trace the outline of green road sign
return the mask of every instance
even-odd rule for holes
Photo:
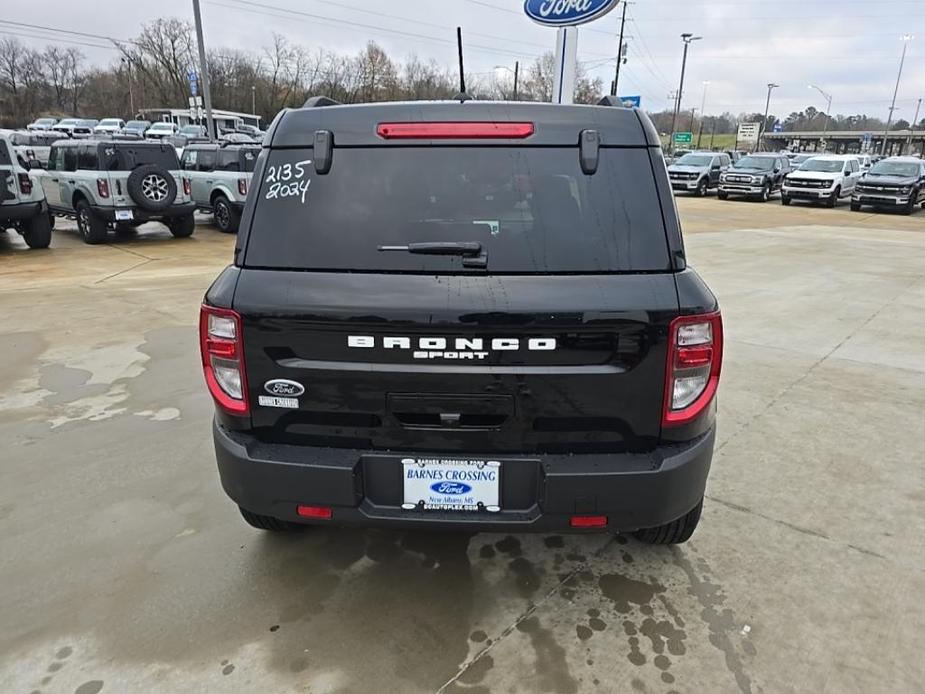
[[[692,132],[678,132],[674,134],[674,144],[691,144],[693,139]]]

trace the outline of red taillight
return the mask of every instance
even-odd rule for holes
[[[184,194],[188,196],[191,194],[191,181],[188,179],[184,178],[183,181],[183,186]]]
[[[240,316],[235,311],[202,305],[200,316],[200,342],[203,370],[209,390],[217,404],[228,413],[240,416],[248,414],[249,408],[244,360],[242,322]]]
[[[98,192],[101,198],[109,198],[110,194],[110,190],[108,180],[100,178],[97,181]]]
[[[606,527],[608,523],[608,516],[572,516],[570,519],[570,526],[574,528],[599,528]]]
[[[669,331],[669,347],[667,361],[663,426],[675,426],[691,422],[705,410],[714,399],[720,378],[723,344],[723,328],[721,314],[717,312],[709,314],[679,317],[672,322]]]
[[[534,134],[535,128],[533,123],[491,122],[428,122],[423,123],[380,123],[377,128],[377,134],[384,139],[524,139]]]
[[[18,180],[20,189],[23,195],[30,195],[33,189],[33,185],[32,181],[27,173],[18,173]]]
[[[238,179],[238,191],[241,196],[247,196],[247,179]]]
[[[321,520],[330,520],[333,516],[333,512],[330,507],[326,507],[299,505],[297,508],[297,512],[300,517]]]

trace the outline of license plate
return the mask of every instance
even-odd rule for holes
[[[258,399],[259,406],[266,407],[284,409],[299,409],[299,403],[298,399],[281,397],[259,396]]]
[[[133,210],[115,210],[115,219],[118,221],[129,221],[133,220]]]
[[[481,511],[500,512],[499,500],[501,463],[497,461],[433,458],[404,458],[402,462],[404,499],[403,508],[409,510],[421,507],[428,510]]]

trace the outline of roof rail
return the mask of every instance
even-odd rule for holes
[[[342,105],[342,103],[325,96],[315,96],[310,98],[304,103],[303,108],[312,108],[333,106]]]

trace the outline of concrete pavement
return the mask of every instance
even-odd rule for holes
[[[912,692],[925,687],[921,626],[925,621],[925,479],[921,419],[925,394],[925,212],[906,217],[681,198],[689,257],[722,301],[727,334],[718,446],[702,523],[691,543],[674,549],[651,548],[622,537],[426,534],[320,529],[289,537],[266,536],[246,526],[218,486],[208,425],[212,406],[202,383],[195,330],[200,295],[230,258],[234,240],[205,225],[181,242],[156,225],[104,247],[85,247],[71,230],[57,232],[50,252],[27,252],[19,239],[0,237],[0,528],[0,692],[452,692]]]

